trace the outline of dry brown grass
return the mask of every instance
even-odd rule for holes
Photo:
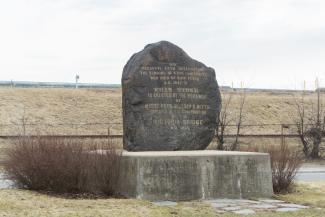
[[[299,182],[295,187],[295,191],[290,194],[282,195],[278,195],[278,198],[284,200],[289,201],[295,203],[302,204],[310,206],[317,207],[325,208],[325,182]]]
[[[46,123],[55,125],[59,124],[82,123],[104,123],[111,122],[122,123],[121,89],[77,89],[51,88],[0,88],[0,124],[10,124],[14,123],[21,124],[21,119],[24,115],[29,123]],[[245,117],[243,124],[288,123],[292,122],[292,117],[295,107],[295,99],[299,98],[300,93],[248,92],[244,111]],[[91,132],[107,134],[107,126],[91,126],[85,127],[65,126],[60,126],[60,128],[56,127],[54,128],[48,127],[47,131],[59,131],[62,133],[75,133],[75,131],[83,133]],[[266,133],[279,132],[279,126],[272,127],[268,127],[264,129],[244,128],[242,133],[251,132],[262,131]],[[238,109],[240,96],[236,91],[233,96],[233,102],[230,107],[230,110],[233,114]],[[122,133],[122,125],[111,125],[111,134]],[[17,132],[16,128],[4,126],[0,130],[3,132]],[[306,97],[306,102],[310,101],[315,99],[315,94],[308,93]],[[28,126],[29,131],[43,129],[47,127],[31,127]]]
[[[27,133],[31,133],[38,131],[49,134],[107,134],[108,128],[110,128],[110,134],[122,134],[122,125],[99,125],[73,126],[68,124],[75,123],[122,123],[122,114],[121,89],[77,89],[51,88],[0,88],[0,134],[15,134],[22,131],[21,127],[13,126],[1,126],[1,124],[21,124],[22,117],[27,118],[27,123],[51,124],[54,126],[26,126]],[[301,97],[301,93],[248,92],[246,98],[243,124],[271,124],[293,123],[292,117],[295,113],[295,100]],[[264,127],[243,127],[241,133],[246,134],[257,133],[268,134],[281,132],[280,126],[268,126]],[[241,145],[256,144],[271,144],[278,143],[278,139],[266,139],[240,138]],[[233,102],[229,109],[232,114],[236,113],[239,106],[240,95],[234,91],[233,96]],[[307,103],[316,99],[316,95],[308,92],[305,99]],[[299,141],[292,139],[288,139],[288,144],[298,145]],[[295,128],[291,129],[286,129],[284,133],[296,133]],[[227,128],[234,133],[234,128]],[[212,142],[210,148],[214,149],[214,145]],[[3,140],[0,144],[3,145]]]
[[[154,205],[147,201],[131,199],[99,199],[95,200],[85,199],[66,199],[45,195],[30,191],[13,189],[0,190],[0,216],[33,217],[43,216],[85,217],[90,216],[103,217],[112,216],[120,217],[141,216],[174,217],[178,216],[187,217],[210,217],[208,216],[237,217],[241,215],[229,213],[220,213],[214,208],[206,203],[197,201],[180,203],[176,206],[160,206]],[[323,182],[312,184],[308,183],[304,184],[298,184],[296,193],[292,194],[278,196],[279,198],[289,202],[294,202],[309,205],[313,207],[323,207],[322,209],[315,208],[307,209],[301,211],[280,213],[276,212],[264,212],[253,215],[256,217],[324,217],[324,202],[325,195]]]
[[[99,123],[116,122],[121,123],[122,119],[121,114],[121,91],[118,89],[77,89],[25,88],[0,88],[0,124],[21,124],[22,117],[27,117],[27,123],[44,123],[56,125],[59,124],[84,123]],[[81,131],[80,133],[93,133],[91,132],[107,134],[107,126],[89,126],[86,128],[64,125],[59,127],[57,125],[53,128],[49,126],[33,127],[27,126],[27,131],[40,130],[46,130],[50,132],[67,133],[73,133]],[[13,133],[17,132],[17,127],[9,126],[2,126],[0,130],[5,133]],[[121,133],[121,126],[111,126],[111,133]]]

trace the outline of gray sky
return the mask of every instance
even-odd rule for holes
[[[219,84],[239,86],[241,80],[246,87],[265,88],[280,88],[301,89],[305,79],[309,88],[314,88],[315,78],[319,77],[321,85],[325,87],[325,0],[158,0],[51,0],[0,0],[0,80],[58,81],[73,82],[75,74],[79,73],[82,82],[119,83],[123,67],[132,54],[142,49],[146,44],[163,40],[167,40],[180,46],[192,57],[214,68]]]

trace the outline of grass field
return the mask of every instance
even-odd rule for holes
[[[182,217],[215,216],[232,217],[240,215],[230,214],[221,214],[215,209],[206,203],[200,202],[184,202],[180,203],[176,206],[166,207],[157,206],[147,201],[128,199],[71,199],[61,198],[24,190],[12,190],[0,190],[0,216],[35,217],[39,216],[82,217],[94,216],[98,217],[105,216],[128,217],[135,216],[161,217],[184,216]],[[297,185],[297,192],[289,195],[281,195],[276,197],[283,200],[308,205],[313,208],[296,212],[281,213],[267,212],[254,215],[252,216],[261,217],[324,217],[325,209],[325,182],[319,183],[303,183]]]
[[[121,89],[75,89],[53,88],[0,88],[0,131],[3,133],[16,133],[19,127],[11,125],[14,124],[22,125],[23,119],[25,123],[47,124],[54,126],[26,126],[27,131],[46,130],[50,132],[65,133],[106,133],[109,126],[113,134],[118,133],[122,133],[122,124],[86,126],[73,126],[72,123],[122,123]],[[302,95],[299,93],[247,92],[246,103],[244,111],[244,120],[243,124],[272,124],[293,123],[293,116],[295,116],[295,101]],[[268,126],[263,128],[254,128],[250,127],[242,130],[248,133],[255,133],[259,132],[266,133],[280,132],[280,126]],[[235,92],[233,98],[230,108],[231,117],[235,117],[239,106],[239,102],[240,94]],[[307,105],[316,100],[315,94],[307,93],[306,98]],[[230,95],[227,91],[224,95]]]

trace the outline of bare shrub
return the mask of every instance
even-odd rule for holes
[[[92,145],[84,144],[83,140],[65,139],[54,137],[29,137],[21,136],[12,147],[7,150],[7,159],[5,163],[5,169],[8,176],[18,187],[33,190],[49,191],[59,193],[95,193],[109,195],[117,194],[116,190],[116,186],[119,174],[120,156],[119,152],[108,145],[98,147],[96,144]],[[106,151],[97,152],[98,149],[106,149]]]
[[[119,151],[110,145],[102,146],[89,156],[91,157],[90,165],[90,169],[89,173],[88,182],[90,192],[108,195],[118,195],[117,188],[118,190],[119,175],[121,160],[121,155]]]
[[[255,146],[249,146],[240,150],[245,151],[260,152],[269,153],[270,157],[272,174],[273,189],[275,193],[287,193],[291,191],[296,174],[302,163],[303,159],[299,151],[292,147],[290,147],[284,142],[279,145],[275,145]]]

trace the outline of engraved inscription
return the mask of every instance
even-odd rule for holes
[[[168,115],[177,114],[180,119],[157,118],[153,118],[150,120],[150,124],[158,126],[165,126],[171,129],[190,130],[192,125],[196,127],[203,125],[204,118],[210,108],[211,107],[203,102],[207,99],[207,94],[203,92],[197,87],[195,87],[195,83],[208,79],[208,74],[203,68],[180,66],[174,63],[171,63],[166,66],[142,66],[139,72],[143,79],[147,78],[151,81],[158,81],[162,82],[162,85],[147,90],[147,101],[144,105],[144,109],[148,112],[160,115]],[[190,81],[193,87],[187,87]]]

